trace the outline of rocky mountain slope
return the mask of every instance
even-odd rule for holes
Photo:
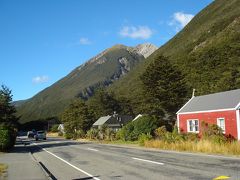
[[[21,104],[17,107],[18,115],[21,116],[21,122],[27,122],[32,120],[43,119],[56,116],[63,111],[66,106],[76,97],[87,98],[92,95],[95,89],[100,86],[104,87],[109,85],[123,76],[133,69],[136,65],[140,63],[153,52],[158,48],[152,44],[146,43],[148,44],[142,44],[135,47],[129,47],[122,45],[116,45],[104,51],[96,56],[92,58],[88,61],[75,69],[69,74],[51,86],[45,89],[30,99]]]

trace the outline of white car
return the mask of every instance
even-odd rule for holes
[[[43,131],[37,131],[35,136],[34,137],[37,142],[40,138],[41,139],[46,140],[46,133]]]

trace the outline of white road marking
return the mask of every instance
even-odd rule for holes
[[[101,180],[99,178],[95,177],[94,176],[79,168],[75,166],[63,159],[53,153],[49,151],[44,148],[43,148],[35,143],[32,143],[35,145],[41,148],[41,149],[55,157],[64,162],[70,166],[83,173],[92,178],[96,180]]]
[[[164,163],[154,161],[142,159],[138,158],[132,157],[132,159],[142,161],[151,163],[160,165],[164,165]]]
[[[91,148],[87,148],[88,150],[95,151],[95,152],[99,151],[99,150]]]

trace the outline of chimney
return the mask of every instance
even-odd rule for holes
[[[192,96],[192,98],[195,97],[195,89],[193,89]]]
[[[113,116],[114,117],[115,117],[119,114],[117,114],[116,111],[114,111]]]

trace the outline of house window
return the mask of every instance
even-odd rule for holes
[[[187,126],[188,132],[199,132],[199,120],[188,120],[187,122]]]
[[[224,134],[225,132],[225,119],[223,118],[217,118],[217,124],[222,130]]]

